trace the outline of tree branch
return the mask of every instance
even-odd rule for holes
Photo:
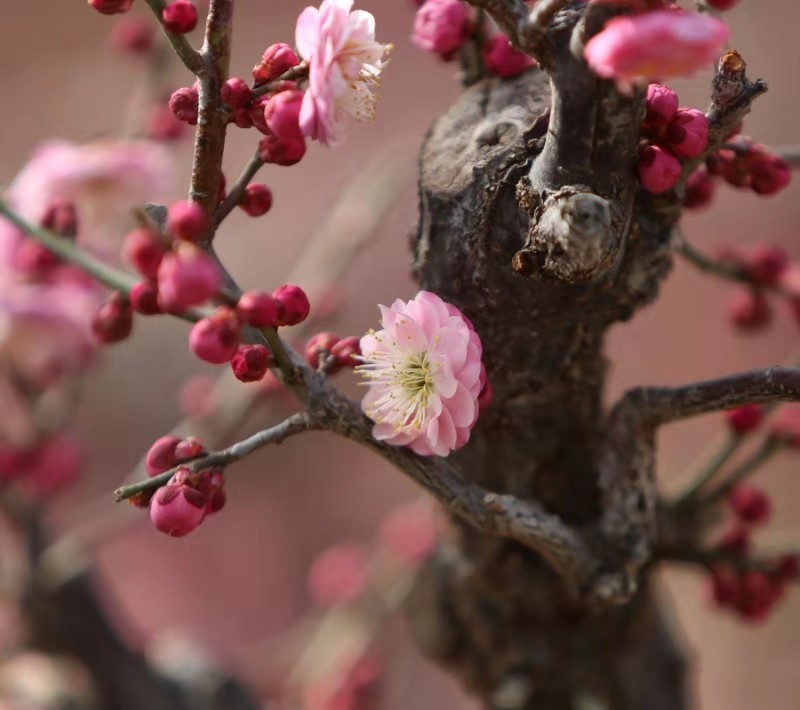
[[[611,418],[617,420],[632,415],[640,424],[640,428],[652,429],[670,422],[712,412],[725,410],[746,405],[780,401],[800,401],[800,367],[773,366],[762,370],[755,370],[726,377],[678,387],[646,387],[629,390],[615,407]]]
[[[298,81],[307,78],[309,66],[307,61],[303,60],[297,65],[291,68],[279,77],[272,81],[253,88],[252,93],[252,98],[254,99],[274,91],[280,87],[283,82]]]
[[[279,444],[292,435],[305,431],[322,428],[319,420],[305,412],[293,415],[277,425],[257,433],[225,449],[211,453],[176,467],[166,472],[145,480],[119,488],[115,492],[115,498],[117,502],[128,499],[139,493],[154,490],[168,483],[179,468],[187,468],[194,473],[207,469],[227,466],[244,458],[262,447],[272,444]]]
[[[260,169],[264,164],[259,150],[257,149],[254,155],[249,162],[230,190],[222,203],[218,205],[214,215],[214,223],[217,228],[224,220],[235,208],[239,203],[244,194],[247,187]]]
[[[167,4],[165,0],[145,0],[155,15],[165,34],[178,56],[189,71],[196,75],[201,74],[204,68],[202,57],[199,52],[192,47],[185,35],[172,33],[165,28],[163,21],[162,13]]]
[[[205,32],[205,39],[201,54],[204,69],[199,73],[199,108],[193,160],[190,197],[201,205],[209,216],[213,216],[216,207],[219,190],[227,124],[227,115],[221,97],[221,88],[228,75],[232,34],[233,0],[211,0]],[[213,227],[202,243],[208,244],[213,238]]]

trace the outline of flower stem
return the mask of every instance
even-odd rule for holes
[[[744,437],[731,435],[713,455],[690,486],[674,500],[673,507],[683,507],[692,501],[697,495],[719,472],[741,445]]]
[[[165,0],[145,0],[151,9],[164,30],[166,36],[178,56],[189,71],[196,75],[200,74],[203,69],[203,63],[200,53],[192,47],[185,35],[176,34],[167,30],[163,23],[162,15],[163,11],[167,4]]]
[[[737,468],[715,489],[700,499],[700,505],[711,505],[723,498],[738,484],[757,470],[777,453],[785,448],[786,444],[781,439],[774,437],[769,437],[753,455],[747,459]]]

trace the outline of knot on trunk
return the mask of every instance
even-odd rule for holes
[[[571,186],[562,189],[548,197],[534,212],[532,229],[524,248],[515,254],[512,265],[516,272],[526,277],[541,279],[551,278],[571,282],[597,277],[605,273],[615,261],[620,242],[612,226],[612,210],[608,201],[594,193]]]

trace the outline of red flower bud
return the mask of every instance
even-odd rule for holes
[[[297,90],[286,90],[273,95],[269,98],[264,107],[264,119],[271,133],[281,138],[288,139],[302,138],[299,122],[299,116],[304,92]]]
[[[169,207],[167,218],[167,229],[175,238],[192,242],[201,239],[211,227],[211,220],[199,203],[191,200],[175,203]]]
[[[237,312],[244,322],[256,327],[276,327],[281,322],[283,306],[272,296],[262,292],[252,291],[242,295],[237,304]]]
[[[345,367],[349,368],[356,367],[361,362],[357,357],[361,355],[360,344],[360,338],[356,336],[349,336],[338,341],[330,350],[332,356],[336,358],[338,367]]]
[[[647,89],[646,100],[646,114],[643,126],[643,132],[655,133],[666,127],[675,116],[678,110],[679,102],[677,93],[668,87],[658,84],[650,84]]]
[[[262,57],[261,61],[253,68],[252,72],[256,85],[265,84],[278,78],[288,70],[299,64],[299,60],[297,56],[290,46],[284,43],[276,43],[267,48]]]
[[[691,109],[680,109],[667,127],[665,138],[667,148],[676,155],[683,158],[693,158],[699,156],[706,149],[708,142],[708,132],[709,128],[708,119],[701,110]]]
[[[114,292],[105,304],[98,309],[92,320],[92,330],[97,339],[101,342],[108,344],[119,342],[125,339],[131,334],[133,326],[133,312],[130,303],[124,295],[118,292]]]
[[[45,229],[64,237],[75,237],[78,231],[78,218],[76,209],[74,203],[60,199],[55,199],[47,207],[41,220],[41,226]]]
[[[190,125],[196,125],[198,120],[199,104],[199,96],[197,88],[194,86],[189,87],[182,87],[174,91],[170,97],[169,102],[169,108],[173,115],[179,120]]]
[[[708,206],[712,200],[716,190],[716,183],[705,168],[699,168],[691,174],[687,180],[683,201],[683,205],[688,209],[699,209]]]
[[[763,293],[744,289],[736,291],[728,309],[728,316],[731,323],[740,330],[753,332],[764,329],[772,321],[772,309]]]
[[[190,307],[204,303],[217,292],[221,279],[219,269],[212,257],[191,244],[180,244],[175,252],[171,252],[165,255],[158,270],[158,283],[159,303],[166,312],[179,313]]]
[[[756,524],[768,521],[771,514],[771,502],[768,496],[758,489],[750,486],[740,484],[731,491],[728,497],[728,501],[734,513],[743,523]]]
[[[169,142],[174,141],[180,138],[184,135],[186,128],[185,124],[181,120],[177,119],[168,106],[154,106],[149,116],[145,133],[147,138],[156,141]]]
[[[225,308],[220,308],[213,316],[202,319],[193,326],[189,338],[189,345],[192,352],[201,360],[214,364],[222,364],[231,360],[237,352],[240,342],[240,325],[238,319],[232,310]]]
[[[332,333],[326,332],[316,334],[309,339],[306,345],[304,353],[306,361],[312,369],[317,370],[321,363],[320,359],[323,354],[332,354],[332,349],[339,341],[339,337]]]
[[[237,111],[244,108],[252,100],[252,92],[249,86],[243,79],[236,77],[232,77],[223,84],[221,91],[221,97],[223,102],[233,111]]]
[[[536,65],[535,61],[528,55],[512,46],[507,36],[503,34],[496,34],[484,42],[481,51],[485,67],[491,74],[504,78],[511,78]]]
[[[151,520],[156,529],[174,537],[183,537],[198,528],[205,516],[206,502],[203,496],[193,488],[184,484],[171,484],[158,489],[151,500],[150,509]]]
[[[681,171],[681,166],[677,159],[669,153],[658,146],[648,145],[641,151],[638,167],[638,171],[642,187],[647,191],[656,195],[662,194],[676,185],[680,177]]]
[[[169,470],[177,464],[175,453],[176,448],[181,441],[179,437],[171,435],[167,435],[159,438],[152,444],[145,458],[145,466],[148,474],[152,477]]]
[[[131,8],[133,0],[88,0],[89,5],[102,14],[107,14],[107,15],[127,12]]]
[[[197,24],[198,16],[197,10],[194,4],[189,0],[173,0],[170,4],[165,7],[162,13],[162,18],[164,25],[168,31],[177,34],[185,34],[194,30]]]
[[[753,404],[726,411],[725,416],[729,427],[735,434],[741,436],[749,433],[757,429],[761,424],[765,415],[764,409],[761,405]]]
[[[299,162],[305,154],[306,150],[306,144],[305,139],[301,137],[285,138],[280,138],[274,135],[269,135],[260,141],[259,147],[261,159],[266,163],[276,164],[283,166],[290,166]]]
[[[132,231],[126,236],[122,249],[122,254],[145,278],[155,279],[158,273],[159,267],[167,251],[160,235],[149,229],[141,228]]]
[[[134,311],[142,315],[155,315],[163,312],[158,300],[158,290],[154,282],[144,281],[136,284],[132,287],[130,294],[130,299],[131,305]]]
[[[753,248],[744,258],[743,268],[748,277],[758,285],[767,286],[775,285],[790,266],[790,258],[788,254],[782,247],[775,245],[760,245]]]
[[[310,311],[310,304],[304,291],[299,287],[295,285],[284,285],[275,290],[272,295],[283,307],[280,316],[281,320],[279,325],[288,326],[296,325],[304,321],[307,317]]]
[[[252,184],[247,186],[239,202],[239,206],[251,217],[257,217],[266,214],[271,208],[273,199],[271,190],[266,185],[260,184]]]
[[[269,350],[266,346],[258,344],[256,345],[241,345],[231,361],[231,366],[235,377],[242,382],[251,382],[260,381],[264,376],[269,368],[273,363],[273,359]]]
[[[112,29],[110,38],[112,47],[119,52],[137,55],[145,55],[151,52],[154,46],[154,24],[144,17],[140,16],[133,16],[120,20]]]

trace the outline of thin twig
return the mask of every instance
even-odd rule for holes
[[[671,503],[675,507],[680,507],[686,505],[693,500],[696,496],[718,473],[740,447],[745,437],[729,435],[723,444],[707,463],[701,472],[691,484]]]
[[[202,74],[204,67],[200,53],[192,47],[185,35],[172,33],[164,26],[162,14],[167,4],[165,0],[145,0],[155,15],[165,34],[178,56],[189,71],[196,75]]]
[[[773,151],[784,160],[793,168],[800,167],[800,146],[795,145],[793,146],[778,147]]]
[[[73,241],[30,224],[10,209],[7,204],[0,200],[0,214],[29,237],[33,239],[64,261],[76,266],[99,282],[128,296],[139,280],[133,276],[108,264],[75,245]],[[209,314],[201,309],[192,308],[179,313],[172,313],[173,316],[194,323]]]
[[[153,490],[167,484],[179,468],[185,467],[194,472],[212,468],[223,467],[240,460],[266,445],[279,444],[287,438],[301,432],[320,428],[320,422],[305,411],[291,416],[279,424],[255,434],[225,449],[211,453],[148,479],[115,490],[115,501],[122,501],[140,493]]]
[[[249,162],[230,190],[227,196],[217,208],[214,217],[215,226],[218,227],[224,220],[235,208],[239,203],[244,194],[247,187],[260,169],[264,164],[258,149]]]
[[[253,88],[252,93],[252,98],[258,98],[275,90],[280,87],[283,82],[296,81],[308,78],[309,68],[308,62],[304,60],[294,67],[291,68],[275,80]]]
[[[698,502],[698,506],[711,506],[722,499],[741,482],[760,468],[777,453],[786,448],[786,443],[776,437],[768,437],[759,448],[749,458],[744,461],[722,482],[713,490],[706,495],[701,497]]]

